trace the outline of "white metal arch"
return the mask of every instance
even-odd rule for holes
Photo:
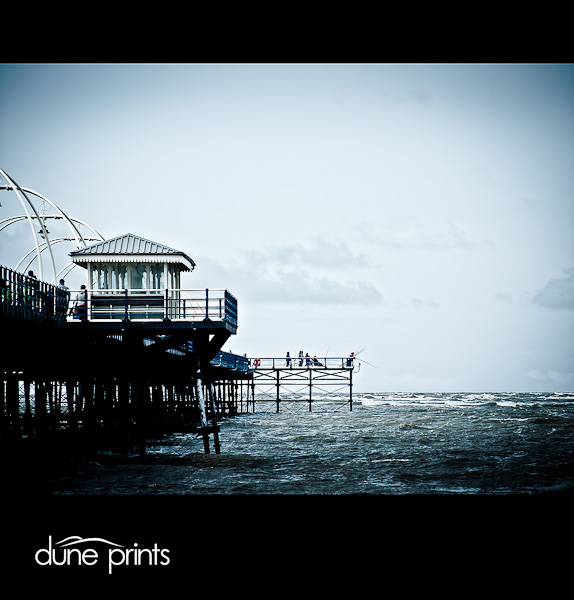
[[[26,215],[20,215],[18,216],[10,217],[2,220],[1,222],[0,220],[0,231],[17,222],[28,218],[27,217]]]
[[[69,217],[56,205],[44,196],[35,191],[28,188],[22,188],[23,190],[40,198],[54,208],[58,213],[60,217],[56,215],[44,215],[43,218],[51,218],[56,219],[61,218],[66,221],[70,230],[74,236],[78,247],[78,249],[82,243],[86,247],[86,240],[79,230],[76,226],[75,223],[82,225],[89,229],[97,237],[98,241],[104,241],[105,238],[94,229],[86,223],[78,219]]]
[[[40,280],[43,280],[43,266],[42,264],[38,238],[29,209],[27,208],[31,208],[39,222],[43,233],[47,240],[47,231],[35,207],[21,187],[0,168],[0,174],[4,176],[9,183],[16,194],[26,214],[32,233],[35,244],[38,260]],[[56,278],[56,269],[53,254],[50,248],[50,253],[54,277],[54,281]]]
[[[74,241],[75,238],[69,237],[58,237],[60,238],[55,238],[49,241],[44,241],[40,246],[40,253],[42,253],[49,245],[53,246],[58,243],[66,241]],[[29,258],[35,251],[33,247],[27,254],[23,257],[15,268],[16,271],[18,271],[24,261]],[[26,265],[23,270],[24,272],[28,269],[36,258],[35,255]],[[84,237],[83,240],[86,241],[101,241],[101,238],[92,238]],[[75,263],[70,263],[73,264],[75,267]]]
[[[22,258],[16,269],[17,270],[28,257],[35,251],[35,256],[27,265],[26,270],[37,257],[38,262],[40,279],[44,279],[43,275],[42,252],[48,247],[53,271],[53,283],[57,283],[59,277],[70,265],[61,269],[59,275],[56,271],[56,266],[52,250],[52,245],[62,241],[75,241],[77,248],[88,246],[86,242],[105,241],[104,237],[88,224],[78,219],[69,217],[56,205],[43,195],[33,190],[20,186],[0,168],[0,173],[7,181],[9,185],[0,185],[0,189],[5,189],[14,191],[23,207],[26,214],[5,219],[0,222],[0,231],[13,224],[25,219],[29,222],[33,237],[35,247]],[[45,225],[45,219],[61,219],[67,224],[72,236],[67,238],[62,237],[50,240],[48,231]],[[51,206],[58,214],[50,215],[40,215],[33,203],[29,199],[27,193],[36,196]],[[92,232],[94,236],[84,236],[77,225],[85,227]],[[33,222],[37,218],[41,228],[41,232],[37,232]],[[46,240],[41,243],[38,238],[38,233]],[[71,265],[67,273],[76,265]]]
[[[78,249],[83,244],[85,247],[87,241],[103,241],[106,239],[89,225],[86,223],[76,218],[66,216],[62,217],[58,215],[42,215],[42,220],[51,219],[57,220],[64,219],[67,223],[74,236],[70,241],[76,241]],[[0,223],[0,232],[11,225],[23,220],[28,219],[28,215],[19,215],[3,219]],[[87,237],[81,234],[75,225],[76,223],[85,227],[92,231],[95,237]],[[25,191],[30,192],[27,188],[21,188]],[[0,189],[7,187],[5,186],[0,186]],[[31,216],[32,220],[37,217]]]

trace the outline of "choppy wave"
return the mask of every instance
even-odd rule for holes
[[[107,468],[104,464],[85,468],[82,477],[61,482],[58,493],[140,494],[425,494],[517,494],[570,493],[574,491],[574,393],[372,393],[355,395],[351,412],[344,396],[319,399],[310,412],[305,402],[282,402],[280,413],[271,402],[268,411],[256,406],[256,412],[225,419],[221,425],[221,455],[204,455],[202,441],[197,436],[182,434],[169,436],[150,448],[145,462]]]

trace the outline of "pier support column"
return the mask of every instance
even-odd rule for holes
[[[128,452],[129,416],[129,393],[130,395],[129,383],[124,377],[118,381],[118,390],[117,395],[118,399],[117,418],[118,418],[117,425],[120,447],[121,457],[126,459]]]
[[[219,428],[217,424],[217,414],[215,402],[210,362],[213,357],[210,353],[210,344],[208,335],[200,335],[194,341],[194,350],[196,350],[196,376],[195,383],[200,415],[202,434],[203,434],[204,448],[206,454],[210,452],[209,445],[209,433],[213,431],[214,437],[214,443],[216,455],[220,453],[219,435],[218,436]],[[212,426],[208,425],[208,410],[211,416]],[[207,397],[203,394],[205,389]]]
[[[206,383],[206,387],[208,394],[208,398],[210,403],[212,414],[212,419],[214,439],[214,445],[216,454],[220,454],[219,434],[218,436],[219,429],[217,425],[216,417],[217,413],[216,414],[215,396],[213,384],[210,377],[208,377]]]
[[[17,376],[13,375],[7,378],[6,385],[6,422],[11,433],[18,431],[19,405],[19,384]]]
[[[76,430],[76,419],[74,403],[75,383],[70,380],[66,380],[65,384],[66,386],[67,411],[68,413],[68,430]]]
[[[139,380],[131,382],[132,389],[133,419],[131,427],[133,428],[134,432],[133,440],[140,449],[140,456],[144,457],[146,453],[146,427],[147,421],[148,389],[146,383]]]
[[[46,395],[45,389],[43,381],[36,381],[34,388],[34,414],[35,428],[37,436],[41,437],[45,436],[47,427],[47,418]]]
[[[24,393],[25,409],[23,423],[24,427],[24,433],[28,434],[33,432],[32,412],[31,407],[31,401],[30,390],[31,382],[28,377],[23,380]]]
[[[3,437],[6,429],[7,419],[6,407],[5,400],[5,384],[3,379],[0,383],[0,439]]]
[[[312,388],[313,384],[312,377],[312,371],[313,370],[309,369],[309,410],[311,413],[312,409]]]
[[[276,412],[279,413],[280,408],[280,374],[279,370],[277,370],[276,375]]]
[[[350,411],[352,411],[353,407],[353,401],[352,382],[352,368],[349,374],[349,396],[350,394],[349,401]]]
[[[198,404],[199,414],[203,438],[205,455],[210,453],[209,440],[209,435],[207,429],[208,425],[207,422],[207,418],[204,393],[203,390],[203,378],[201,366],[201,362],[198,358],[195,382],[195,388]]]

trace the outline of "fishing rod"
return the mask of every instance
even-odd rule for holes
[[[360,344],[358,348],[353,354],[354,358],[357,358],[358,355],[366,350],[366,348],[362,345],[364,344]],[[363,359],[359,359],[363,362],[379,370],[381,370],[380,368],[375,365],[374,365]],[[360,368],[360,362],[359,364],[359,370]]]
[[[364,352],[365,348],[360,345],[358,351],[354,353],[355,359],[360,353]],[[381,370],[378,366],[374,365],[363,359],[361,359],[361,361],[379,370]]]
[[[374,365],[363,359],[361,359],[361,361],[379,370],[383,370],[378,367],[379,366]]]

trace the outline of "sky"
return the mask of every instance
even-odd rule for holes
[[[223,348],[252,357],[284,356],[286,352],[335,357],[359,351],[360,372],[353,379],[355,392],[415,391],[574,391],[574,64],[0,64],[0,167],[21,186],[35,190],[109,239],[129,232],[186,252],[198,266],[181,279],[185,289],[226,288],[238,299],[238,331]],[[13,268],[33,246],[30,230],[21,223],[0,230],[0,263]],[[12,192],[0,191],[0,221],[23,212]],[[85,271],[77,268],[66,279],[71,288],[84,283]],[[75,245],[57,245],[64,265]]]

